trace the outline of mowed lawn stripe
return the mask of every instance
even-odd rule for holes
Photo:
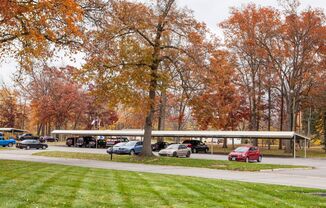
[[[47,197],[44,193],[49,191],[49,186],[53,186],[50,184],[56,184],[57,180],[59,180],[59,176],[61,176],[70,167],[66,167],[57,171],[53,171],[49,172],[45,171],[48,173],[43,178],[40,174],[39,170],[35,175],[34,180],[31,180],[28,187],[24,187],[29,191],[27,192],[19,191],[18,194],[22,197],[19,197],[24,204],[22,204],[18,207],[37,207],[37,204],[42,204],[46,205],[48,204],[48,200],[49,194]]]
[[[301,188],[289,186],[284,186],[284,189],[285,187],[287,193],[289,193],[280,198],[279,195],[280,191],[276,189],[267,189],[261,190],[261,188],[255,184],[248,183],[244,183],[242,187],[246,187],[252,191],[256,191],[256,195],[263,196],[273,196],[275,201],[273,201],[275,206],[282,204],[286,204],[289,207],[322,207],[326,207],[326,205],[324,202],[320,203],[318,202],[320,201],[316,201],[317,205],[313,206],[311,206],[311,204],[309,201],[303,200],[301,205],[300,206],[296,205],[297,200],[300,198],[304,198],[308,196],[312,189],[305,188]]]
[[[310,193],[316,192],[326,192],[325,190],[310,189],[282,186],[229,181],[167,175],[110,170],[39,163],[12,161],[0,161],[0,166],[1,172],[0,179],[10,176],[15,172],[15,168],[5,168],[8,166],[15,165],[20,174],[16,179],[8,180],[8,183],[0,183],[0,207],[36,207],[40,208],[55,207],[119,207],[145,208],[148,207],[169,208],[226,207],[264,207],[269,208],[278,207],[293,207],[297,208],[304,207],[319,208],[326,207],[326,198],[315,196]],[[26,167],[25,173],[21,167]]]
[[[114,179],[117,180],[117,190],[119,191],[120,197],[124,200],[122,200],[124,207],[132,207],[134,206],[132,200],[133,196],[134,196],[136,191],[138,191],[135,186],[136,184],[135,180],[133,179],[134,173],[132,174],[131,175],[128,181],[130,182],[127,184],[125,183],[123,178],[121,174],[119,172],[115,171],[114,174]]]
[[[150,183],[148,179],[142,176],[144,175],[141,174],[137,174],[139,180],[143,182],[144,186],[145,186],[149,193],[152,193],[153,197],[157,198],[157,203],[161,203],[164,207],[172,207],[171,204],[166,196],[162,195],[164,194],[164,192],[160,192],[160,190],[156,190],[152,183]]]
[[[12,204],[10,200],[6,202],[10,202],[3,207],[24,207],[28,206],[37,201],[37,192],[40,192],[39,188],[46,182],[50,180],[53,176],[57,176],[64,171],[67,167],[60,169],[60,172],[54,171],[47,171],[52,169],[52,167],[40,166],[36,165],[36,166],[28,168],[24,171],[20,171],[20,174],[12,181],[5,184],[1,184],[1,189],[0,195],[5,195],[10,196],[14,203]],[[9,189],[14,185],[15,190]],[[34,173],[32,176],[28,173]],[[37,167],[37,171],[33,170]],[[42,172],[47,174],[39,174]],[[17,172],[14,169],[13,172]],[[2,171],[2,175],[3,173],[5,171]]]

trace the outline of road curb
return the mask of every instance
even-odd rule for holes
[[[311,170],[315,168],[313,167],[308,167],[306,168],[283,168],[271,169],[259,170],[259,172],[270,172],[277,171],[292,170]]]

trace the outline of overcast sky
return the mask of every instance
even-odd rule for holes
[[[230,7],[240,7],[249,3],[254,3],[258,5],[265,6],[279,7],[277,0],[177,0],[180,6],[185,6],[194,11],[194,14],[197,19],[202,22],[205,22],[210,29],[215,33],[220,36],[223,34],[217,26],[218,23],[226,19],[229,15]],[[3,81],[10,85],[10,80],[18,64],[12,59],[6,59],[5,62],[0,63],[0,83]],[[301,0],[301,8],[306,8],[310,6],[314,8],[321,8],[325,10],[326,6],[326,0]],[[82,63],[73,63],[67,59],[63,58],[55,62],[59,65],[57,66],[71,65],[79,67]]]

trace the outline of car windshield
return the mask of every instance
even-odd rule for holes
[[[166,148],[169,149],[178,149],[179,145],[177,144],[172,144],[174,145],[170,145]]]
[[[133,146],[138,142],[136,141],[130,141],[132,142],[128,142],[123,146]]]
[[[235,149],[234,152],[237,152],[242,153],[248,151],[249,147],[239,147]]]

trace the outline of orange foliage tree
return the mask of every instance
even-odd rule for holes
[[[13,1],[9,0],[2,0],[0,3],[0,57],[4,57],[4,55],[12,55],[19,58],[20,64],[25,67],[29,68],[34,58],[45,58],[52,54],[53,50],[49,46],[54,43],[56,47],[64,45],[73,45],[73,43],[81,43],[82,32],[79,23],[83,20],[84,14],[83,10],[76,0],[58,0],[36,1],[17,0]]]
[[[204,25],[197,22],[188,10],[182,9],[178,9],[174,0],[161,0],[151,2],[151,4],[138,3],[129,1],[110,1],[106,13],[105,21],[97,30],[89,34],[90,42],[87,49],[88,55],[87,63],[82,71],[84,81],[89,82],[94,82],[100,94],[107,96],[112,103],[118,103],[130,106],[138,105],[143,107],[143,111],[147,112],[144,124],[145,133],[144,136],[144,146],[142,155],[147,156],[152,155],[151,146],[151,134],[153,126],[153,120],[157,105],[158,100],[156,98],[158,91],[164,91],[170,84],[172,79],[170,71],[165,69],[175,68],[185,62],[189,62],[188,66],[192,68],[202,66],[205,59],[198,59],[204,56],[203,52],[206,50],[205,41],[206,30]]]
[[[281,11],[272,8],[260,7],[251,4],[241,9],[233,9],[231,17],[221,24],[225,31],[228,45],[238,61],[238,69],[243,78],[242,84],[248,88],[247,93],[250,105],[252,104],[252,111],[254,114],[255,105],[255,98],[258,94],[258,102],[262,94],[260,82],[264,80],[273,80],[273,86],[278,94],[285,100],[287,124],[287,130],[295,130],[294,117],[300,108],[300,103],[310,90],[315,84],[315,77],[324,69],[321,65],[322,59],[322,52],[325,47],[325,17],[323,11],[316,9],[309,8],[299,13],[297,1],[293,4],[289,1],[284,1],[288,9]],[[290,151],[291,146],[289,142],[286,143],[286,150]],[[283,111],[283,103],[282,101],[281,115]],[[266,86],[271,86],[269,82]]]

